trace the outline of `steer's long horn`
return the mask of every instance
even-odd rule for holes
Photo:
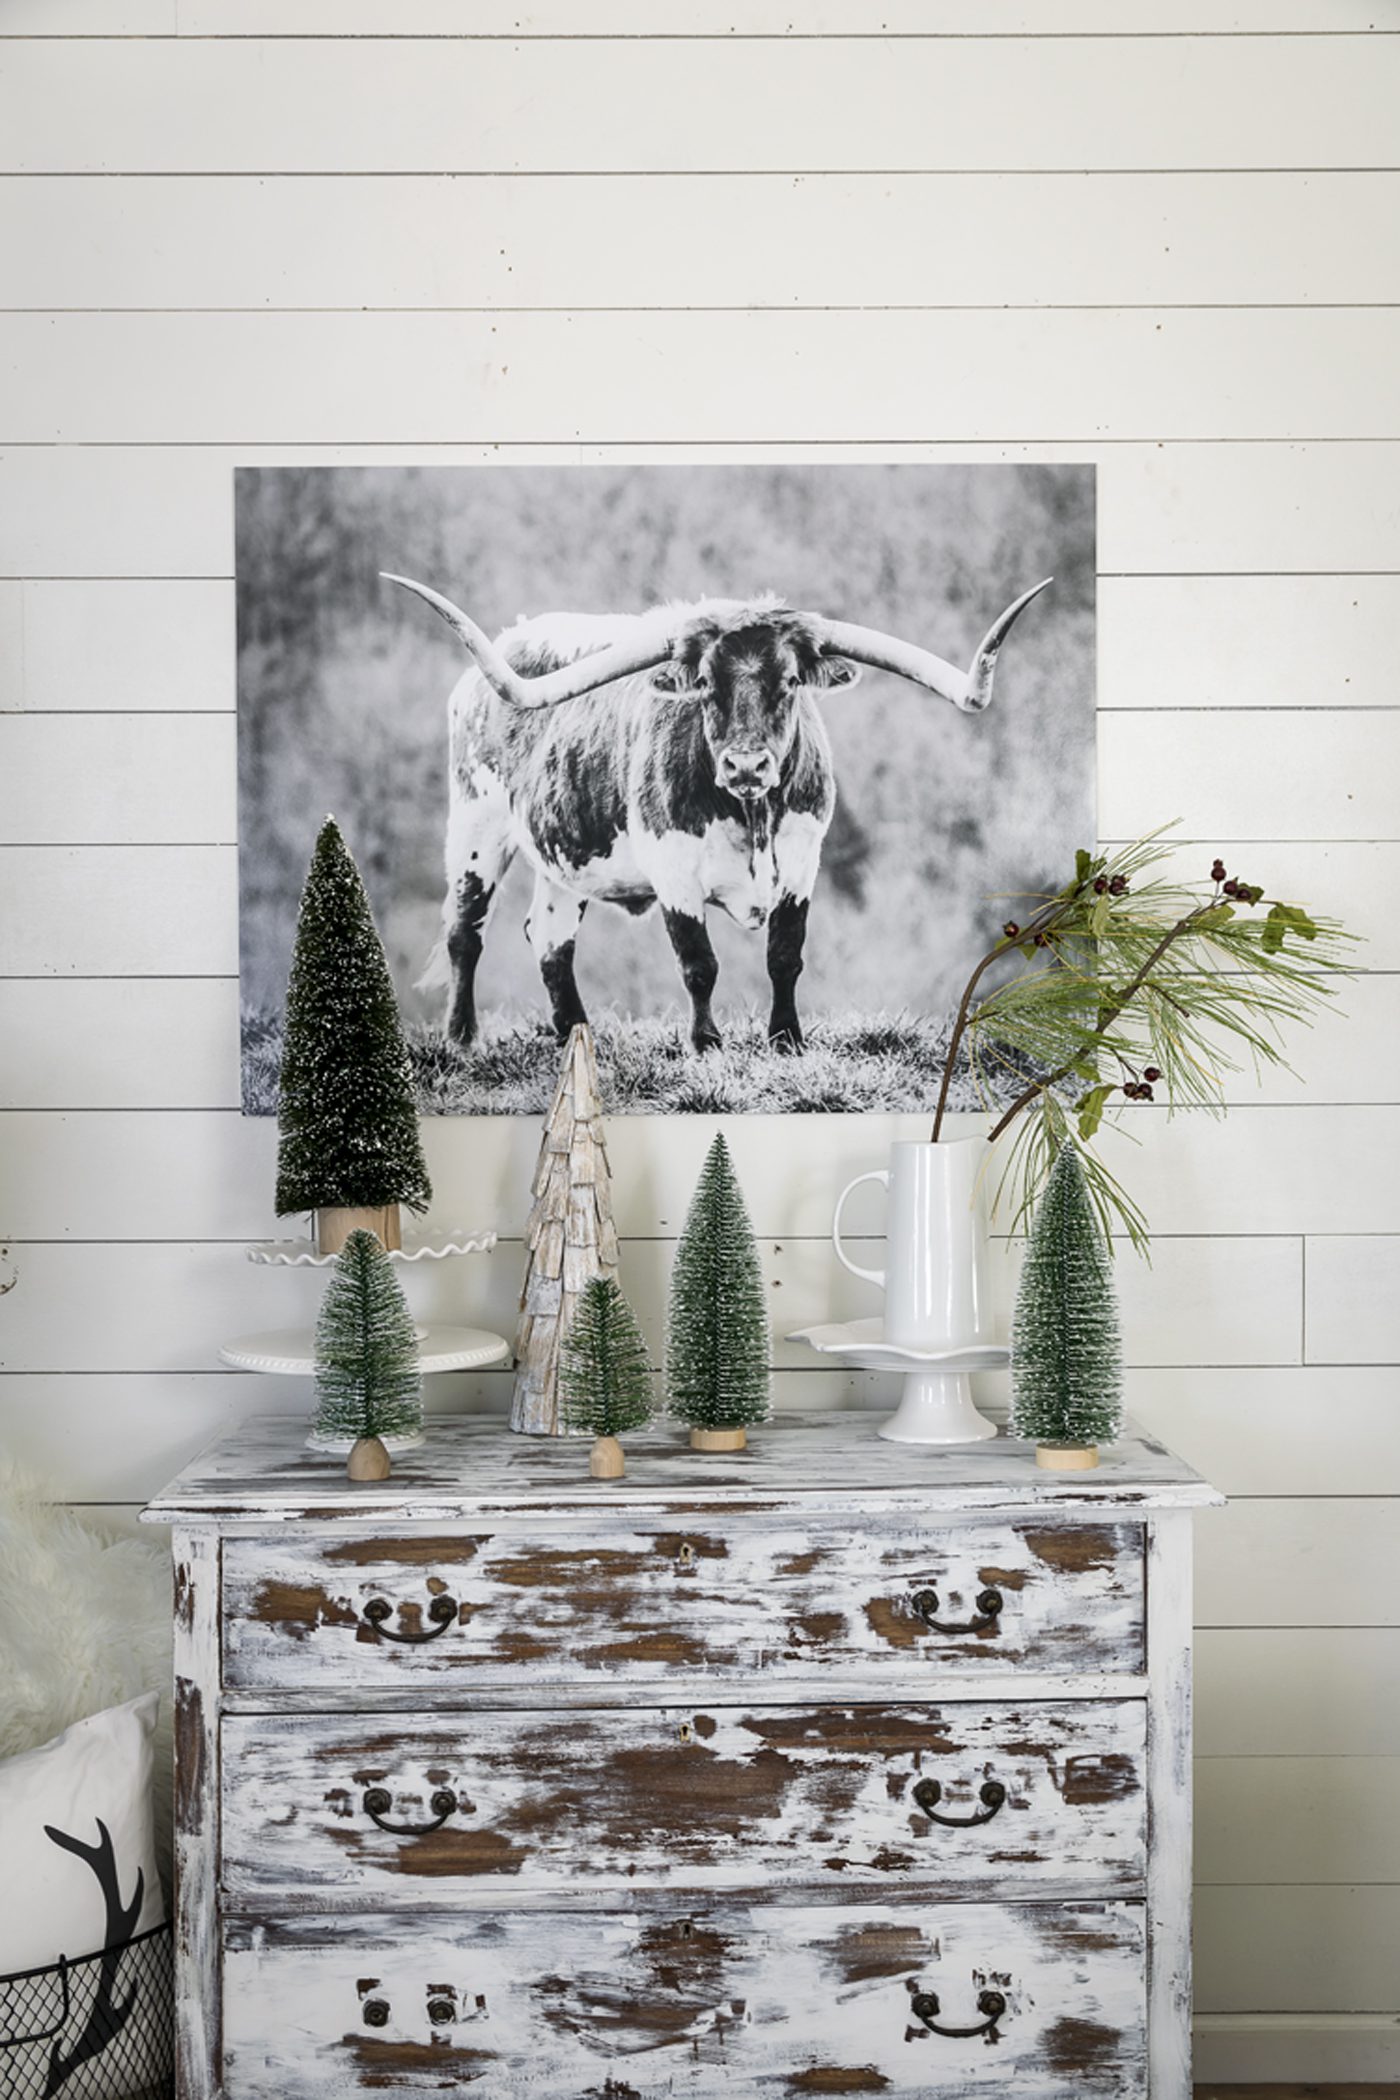
[[[655,623],[639,621],[637,633],[609,647],[582,656],[556,670],[526,678],[512,666],[498,647],[466,613],[435,591],[409,578],[381,571],[383,579],[399,585],[426,601],[452,628],[499,697],[519,707],[533,709],[575,698],[614,680],[655,667],[670,656],[677,616],[668,613]]]
[[[990,702],[997,657],[1005,637],[1018,616],[1054,579],[1047,578],[1019,597],[1003,611],[984,636],[966,673],[930,651],[884,632],[850,623],[822,620],[814,622],[825,653],[837,655],[901,676],[951,701],[964,712],[980,712]]]

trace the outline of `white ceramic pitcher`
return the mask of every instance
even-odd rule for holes
[[[833,1215],[832,1236],[836,1255],[852,1273],[885,1289],[884,1341],[924,1360],[926,1372],[908,1377],[900,1411],[882,1433],[898,1441],[961,1443],[993,1437],[997,1428],[973,1407],[968,1373],[955,1362],[961,1352],[994,1344],[986,1226],[989,1145],[981,1136],[944,1142],[900,1141],[891,1145],[891,1167],[859,1175],[842,1190]],[[883,1182],[889,1192],[885,1269],[870,1269],[853,1262],[842,1245],[841,1222],[845,1203],[855,1188],[869,1181]]]

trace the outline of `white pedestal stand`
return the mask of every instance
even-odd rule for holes
[[[313,1377],[315,1372],[314,1333],[310,1328],[270,1330],[238,1338],[220,1347],[219,1358],[232,1367],[269,1375]],[[426,1328],[418,1325],[419,1372],[425,1376],[441,1372],[476,1369],[511,1360],[511,1343],[490,1331],[447,1325]],[[495,1231],[454,1231],[409,1231],[401,1248],[388,1250],[391,1263],[433,1261],[476,1251],[490,1252],[498,1240]],[[310,1237],[262,1242],[248,1248],[248,1259],[259,1266],[330,1268],[338,1256],[319,1252]],[[313,1428],[306,1440],[308,1448],[334,1455],[349,1455],[354,1439],[321,1437]],[[420,1432],[409,1436],[386,1436],[382,1441],[392,1455],[421,1446],[425,1436]]]
[[[877,1433],[886,1440],[923,1445],[958,1445],[995,1438],[998,1427],[976,1409],[972,1398],[971,1373],[1003,1369],[1011,1360],[1006,1346],[978,1344],[924,1352],[884,1342],[882,1320],[869,1318],[850,1322],[815,1326],[789,1335],[787,1339],[805,1343],[821,1354],[837,1357],[861,1370],[905,1373],[901,1405]]]

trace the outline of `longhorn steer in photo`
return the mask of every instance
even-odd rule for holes
[[[450,776],[443,939],[452,977],[445,1034],[464,1046],[476,1035],[475,976],[493,900],[513,856],[523,851],[536,877],[526,928],[561,1037],[586,1018],[573,973],[576,934],[589,902],[599,899],[639,914],[658,902],[692,1006],[692,1041],[701,1050],[721,1043],[710,1005],[719,968],[705,923],[706,906],[718,904],[742,927],[767,930],[771,1042],[780,1049],[800,1049],[803,1039],[795,1001],[810,900],[836,799],[831,752],[814,696],[823,688],[851,685],[863,664],[895,673],[973,713],[988,705],[998,651],[1011,625],[1045,583],[1020,596],[989,628],[967,672],[895,636],[762,600],[706,600],[630,616],[545,615],[520,621],[493,641],[453,603],[410,578],[386,576],[421,597],[449,623],[473,660],[450,697]]]

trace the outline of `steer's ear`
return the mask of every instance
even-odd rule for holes
[[[694,685],[693,667],[675,655],[659,663],[650,673],[650,682],[655,690],[668,694],[679,694],[692,690]]]
[[[848,658],[831,654],[823,654],[817,660],[813,684],[830,688],[851,686],[860,679],[860,666]]]

